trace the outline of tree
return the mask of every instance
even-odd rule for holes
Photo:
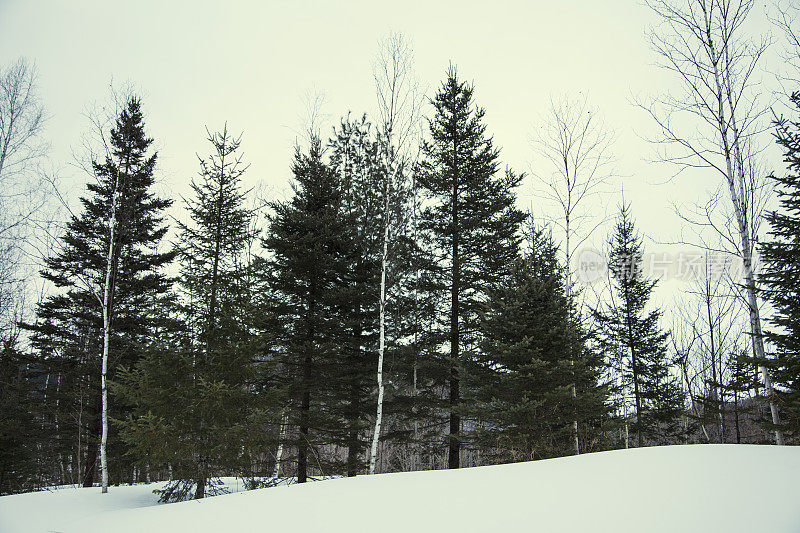
[[[659,323],[662,314],[660,310],[649,310],[650,300],[656,281],[646,279],[642,271],[643,257],[643,247],[641,238],[637,233],[627,205],[622,205],[614,231],[609,240],[609,267],[614,281],[615,305],[607,305],[604,310],[595,310],[595,316],[602,332],[603,342],[610,352],[618,341],[626,350],[623,369],[627,387],[632,390],[636,416],[633,428],[636,433],[638,446],[653,442],[664,443],[677,432],[676,424],[683,411],[683,395],[676,377],[671,375],[667,346],[669,334],[660,330]]]
[[[473,87],[458,78],[455,67],[451,67],[432,102],[437,115],[429,122],[430,140],[425,142],[418,184],[429,202],[421,215],[421,227],[431,234],[435,247],[437,284],[432,290],[448,293],[449,303],[443,341],[450,353],[443,359],[447,369],[449,395],[447,408],[449,412],[448,468],[458,468],[460,464],[461,396],[461,368],[464,362],[472,357],[478,338],[478,308],[488,289],[502,277],[517,256],[519,240],[518,230],[525,215],[515,207],[515,190],[522,178],[509,170],[498,174],[499,153],[486,133],[486,127],[483,123],[484,110],[473,105]]]
[[[565,234],[562,247],[567,300],[573,301],[573,285],[572,264],[575,251],[590,235],[592,231],[583,228],[589,217],[586,208],[587,200],[602,191],[598,190],[614,172],[610,167],[612,160],[610,151],[614,135],[608,131],[595,110],[588,106],[586,100],[572,100],[565,98],[557,102],[552,100],[547,118],[535,141],[535,147],[546,162],[548,171],[535,174],[542,188],[542,196],[557,206],[558,214],[553,220],[555,224]],[[577,422],[573,421],[574,453],[580,453],[579,432]],[[577,308],[576,315],[569,318],[581,321],[581,311]],[[577,391],[573,385],[573,397]]]
[[[46,153],[46,146],[41,137],[45,121],[44,109],[38,97],[38,79],[36,67],[22,57],[14,63],[5,68],[0,68],[0,342],[8,340],[14,336],[14,323],[22,318],[20,314],[23,292],[23,280],[29,273],[22,270],[23,254],[30,239],[35,215],[46,203],[46,189],[35,167]]]
[[[558,258],[558,249],[545,229],[532,227],[529,236],[529,250],[525,256],[517,260],[510,275],[491,291],[481,319],[481,348],[476,357],[477,369],[471,373],[471,386],[475,388],[477,404],[473,413],[482,423],[475,436],[488,455],[507,460],[528,460],[565,455],[573,448],[574,434],[573,422],[580,417],[581,422],[602,419],[606,413],[604,388],[600,386],[598,368],[591,368],[589,357],[573,358],[574,353],[582,354],[587,348],[585,335],[570,318],[571,305],[566,295],[564,269]],[[581,395],[573,395],[576,383],[580,384]]]
[[[413,75],[413,51],[409,42],[400,34],[390,34],[380,45],[377,61],[373,66],[373,74],[377,91],[380,120],[379,140],[384,168],[383,206],[384,214],[382,222],[383,234],[383,246],[381,260],[378,363],[377,373],[378,393],[376,415],[370,451],[369,474],[375,474],[378,443],[382,429],[384,396],[383,370],[386,342],[387,275],[389,267],[390,240],[394,238],[402,219],[391,214],[399,211],[393,208],[404,201],[404,171],[407,167],[409,145],[418,121],[419,101],[416,84]]]
[[[780,74],[780,81],[791,86],[796,86],[800,81],[800,32],[795,28],[800,14],[800,7],[789,1],[778,0],[774,4],[775,13],[769,18],[773,24],[784,37],[784,42],[782,58],[784,62],[785,71]],[[788,90],[786,94],[791,94]]]
[[[784,443],[779,429],[780,419],[764,348],[754,257],[754,250],[761,213],[757,197],[760,191],[756,139],[765,107],[759,104],[755,74],[768,43],[766,39],[754,42],[743,35],[747,18],[754,5],[754,0],[693,0],[683,3],[666,0],[652,0],[647,3],[664,25],[651,33],[652,44],[662,61],[662,66],[677,75],[681,81],[682,94],[665,96],[648,105],[641,105],[654,121],[659,131],[658,145],[664,148],[661,158],[680,167],[712,169],[720,178],[731,202],[729,211],[730,225],[727,220],[710,225],[730,251],[742,261],[745,306],[748,311],[754,358],[758,364],[770,406],[777,444]]]
[[[798,214],[800,207],[800,122],[782,117],[775,122],[777,143],[784,149],[785,174],[776,176],[773,172],[770,178],[776,185],[780,208],[768,213],[766,218],[770,226],[769,241],[762,243],[760,250],[763,260],[763,268],[760,279],[763,285],[763,295],[774,307],[775,313],[771,320],[773,327],[765,333],[768,340],[775,346],[776,356],[770,365],[774,370],[776,382],[781,386],[776,392],[782,415],[782,422],[779,428],[794,436],[800,435],[800,336],[800,309],[797,280],[800,264],[800,249],[798,245],[800,233],[800,218]],[[800,110],[800,92],[794,92],[790,98],[796,110]]]
[[[108,482],[108,401],[107,384],[118,366],[132,366],[141,355],[140,347],[153,331],[152,302],[169,291],[170,281],[162,269],[174,259],[174,252],[160,252],[158,247],[166,232],[162,213],[172,202],[154,195],[150,190],[155,180],[156,154],[149,151],[152,140],[145,135],[145,126],[140,101],[133,96],[125,104],[115,121],[102,159],[93,158],[91,167],[97,182],[86,185],[90,195],[81,199],[84,210],[80,216],[73,216],[62,239],[63,249],[47,260],[42,276],[60,291],[38,304],[37,322],[27,327],[33,331],[32,342],[39,352],[43,366],[57,375],[56,384],[63,378],[86,383],[90,405],[89,442],[83,478],[83,484],[90,487],[94,483],[96,455],[101,455],[102,482],[105,493]],[[66,369],[90,375],[66,377]],[[77,400],[82,411],[84,401],[82,397]]]
[[[180,308],[173,316],[173,333],[166,331],[134,371],[125,374],[120,392],[137,407],[125,424],[125,436],[135,454],[145,461],[153,461],[158,466],[171,465],[173,481],[162,492],[162,501],[186,499],[190,494],[196,499],[203,498],[218,472],[243,472],[243,441],[256,403],[250,389],[253,382],[256,336],[251,325],[254,319],[246,314],[250,297],[245,280],[249,268],[243,261],[250,232],[252,213],[243,206],[246,192],[242,190],[241,177],[247,169],[240,153],[241,137],[232,137],[226,126],[219,132],[207,134],[212,150],[210,157],[200,159],[199,179],[192,180],[193,198],[185,202],[191,223],[179,223],[180,237],[178,252],[181,271],[178,281],[181,298]]]
[[[746,328],[737,296],[728,292],[726,273],[729,256],[722,254],[706,254],[702,265],[698,264],[692,273],[696,278],[693,288],[688,291],[690,298],[678,304],[679,321],[672,330],[671,341],[679,362],[694,418],[699,424],[706,442],[714,440],[725,443],[726,413],[728,402],[729,383],[734,379],[733,370],[740,361],[736,360],[742,338],[747,338]],[[740,383],[752,384],[753,380],[746,381],[740,378]],[[680,342],[675,338],[677,332],[681,337]]]
[[[49,456],[40,457],[34,445],[39,439],[42,426],[37,419],[39,409],[36,394],[37,385],[36,374],[31,371],[31,357],[18,348],[16,338],[0,340],[0,409],[3,415],[0,425],[0,495],[15,493],[34,489],[41,470],[39,461]]]
[[[287,427],[286,444],[297,450],[297,482],[306,482],[309,474],[309,453],[314,454],[318,468],[335,467],[316,454],[316,445],[320,440],[320,433],[336,433],[339,426],[336,412],[330,410],[340,392],[334,382],[340,370],[337,366],[340,346],[337,342],[341,334],[339,306],[347,274],[351,227],[345,215],[345,196],[339,175],[323,161],[323,149],[319,138],[313,138],[307,154],[296,149],[292,170],[295,179],[292,200],[270,204],[274,212],[269,218],[270,226],[262,245],[270,253],[266,264],[267,288],[271,295],[278,322],[275,356],[284,370],[279,383],[292,403],[287,412]]]
[[[374,367],[370,362],[377,358],[379,369],[382,374],[382,356],[380,339],[385,337],[385,292],[383,298],[378,291],[385,289],[387,259],[384,254],[386,247],[386,209],[395,209],[395,201],[388,203],[385,196],[386,171],[383,162],[379,143],[374,137],[365,115],[360,120],[343,119],[330,144],[332,150],[329,165],[339,176],[343,197],[342,216],[348,228],[346,233],[342,234],[343,252],[342,259],[348,265],[340,287],[341,295],[331,294],[338,301],[336,313],[341,317],[339,347],[341,354],[339,365],[342,374],[337,380],[345,389],[340,400],[345,433],[342,437],[342,443],[347,449],[347,474],[354,477],[362,465],[362,456],[367,444],[361,437],[367,433],[366,423],[372,411],[367,402],[372,389]],[[378,404],[382,407],[382,381],[378,391]],[[374,464],[370,453],[370,465]]]

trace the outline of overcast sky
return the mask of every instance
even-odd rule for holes
[[[663,184],[674,169],[647,162],[653,150],[641,137],[653,133],[648,117],[630,103],[632,98],[674,88],[675,78],[655,67],[656,56],[649,48],[645,30],[655,21],[646,6],[634,0],[519,1],[515,2],[422,1],[386,2],[314,2],[280,1],[245,2],[159,1],[119,2],[0,0],[0,64],[5,65],[22,55],[36,62],[40,77],[40,94],[50,116],[46,132],[54,162],[61,166],[64,186],[79,194],[87,179],[68,164],[89,124],[83,114],[91,105],[108,101],[108,84],[132,84],[142,97],[149,131],[159,152],[159,174],[162,193],[174,196],[185,193],[198,168],[196,153],[206,154],[205,127],[218,130],[226,120],[230,129],[244,132],[243,147],[249,167],[247,184],[263,183],[278,196],[287,188],[293,146],[302,123],[303,96],[317,90],[325,95],[324,111],[333,121],[347,112],[372,112],[376,103],[371,67],[379,40],[391,31],[400,31],[413,42],[417,77],[432,96],[450,61],[454,63],[463,77],[474,82],[476,103],[485,108],[487,128],[502,149],[501,162],[521,171],[537,165],[529,142],[553,94],[586,95],[618,136],[614,151],[619,178],[611,187],[615,194],[595,203],[599,211],[616,205],[622,185],[643,233],[660,241],[676,237],[680,224],[669,205],[701,199],[718,178],[708,173]],[[525,182],[520,193],[520,204],[541,213],[547,210]],[[769,29],[763,12],[756,11],[753,20],[756,31]]]

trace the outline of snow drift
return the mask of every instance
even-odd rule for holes
[[[567,532],[709,532],[800,532],[800,511],[795,484],[800,475],[800,448],[741,445],[693,445],[623,450],[541,461],[447,471],[434,471],[364,476],[230,494],[197,501],[144,507],[146,490],[140,487],[110,487],[110,495],[102,496],[99,488],[25,494],[0,498],[0,531],[125,532],[193,531],[199,532],[274,530],[278,531],[373,532],[447,531],[470,532],[518,531]],[[131,497],[132,509],[120,509],[125,491],[139,495]],[[49,515],[53,520],[40,529],[34,515]],[[77,515],[69,510],[77,505],[82,509]]]

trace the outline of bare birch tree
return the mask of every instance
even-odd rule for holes
[[[663,68],[674,74],[680,82],[679,93],[659,96],[650,102],[639,104],[652,118],[658,129],[657,145],[660,159],[676,165],[682,170],[689,168],[712,170],[723,181],[731,202],[736,233],[736,250],[743,266],[742,284],[745,290],[754,355],[757,361],[765,361],[765,353],[755,275],[753,226],[758,214],[751,211],[748,196],[748,180],[752,173],[761,120],[766,110],[758,92],[757,68],[768,45],[768,39],[752,39],[746,33],[746,22],[753,9],[754,0],[650,0],[646,3],[660,19],[661,25],[651,31],[651,42]],[[781,421],[774,401],[771,376],[765,365],[760,364],[760,372],[770,405],[773,424],[777,426]],[[775,442],[783,445],[782,434],[776,427]]]
[[[790,85],[789,87],[784,87],[784,95],[797,90],[800,85],[800,6],[788,0],[784,1],[779,0],[775,6],[775,13],[769,18],[782,37],[781,56],[783,63],[779,76],[780,80]]]
[[[603,220],[593,221],[587,209],[587,201],[601,192],[603,186],[614,175],[612,149],[614,134],[606,126],[596,110],[589,106],[586,98],[572,98],[565,96],[559,99],[551,98],[549,110],[533,140],[534,148],[543,161],[541,168],[534,169],[533,174],[539,194],[553,204],[557,210],[557,215],[550,218],[551,222],[563,232],[564,238],[562,247],[566,276],[565,284],[568,302],[573,303],[573,257],[577,249]],[[575,454],[580,454],[578,423],[573,421],[573,437]],[[576,389],[573,383],[572,394],[576,398]]]
[[[378,443],[380,437],[383,417],[384,385],[383,371],[386,339],[385,334],[387,291],[387,273],[389,258],[392,221],[390,211],[398,180],[408,157],[409,148],[416,130],[420,106],[419,93],[413,70],[413,49],[409,40],[399,33],[391,33],[379,43],[379,51],[373,66],[373,73],[377,95],[379,120],[379,137],[386,173],[384,192],[384,205],[379,312],[379,338],[377,372],[376,378],[378,391],[375,425],[372,438],[369,461],[369,474],[375,474]]]
[[[0,339],[5,329],[14,329],[13,324],[20,316],[23,299],[23,281],[27,273],[22,271],[22,262],[26,252],[25,243],[31,241],[30,235],[36,213],[45,205],[46,197],[42,174],[37,166],[46,153],[48,147],[41,138],[45,120],[44,110],[38,96],[37,85],[38,77],[36,68],[23,57],[5,68],[0,68]]]

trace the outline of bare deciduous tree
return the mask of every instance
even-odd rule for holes
[[[44,110],[37,93],[37,69],[23,57],[6,68],[0,68],[0,338],[4,337],[6,329],[13,334],[14,324],[22,311],[25,272],[21,268],[26,253],[25,244],[29,239],[35,216],[45,204],[46,196],[41,172],[37,166],[46,153],[48,147],[41,138],[45,119]]]
[[[800,81],[800,5],[787,1],[777,1],[775,7],[775,12],[770,18],[771,22],[775,25],[779,32],[783,36],[782,49],[783,71],[780,76],[782,80],[791,84],[790,90],[783,92],[788,93],[799,89]]]
[[[576,250],[602,221],[594,223],[590,230],[591,216],[587,209],[587,200],[596,195],[614,174],[611,150],[615,136],[606,126],[596,110],[588,106],[586,98],[565,98],[551,99],[549,110],[533,140],[534,148],[544,161],[541,169],[533,169],[539,194],[555,205],[558,215],[550,218],[551,222],[564,233],[563,247],[567,299],[573,304],[573,257]],[[574,450],[576,454],[580,453],[578,423],[573,421]],[[576,397],[576,390],[573,384],[572,393]]]
[[[401,33],[392,33],[379,43],[379,51],[373,66],[373,73],[377,95],[379,120],[379,136],[386,173],[384,192],[384,205],[379,314],[379,337],[377,375],[378,394],[375,425],[372,438],[369,461],[369,473],[374,475],[383,415],[384,385],[383,370],[385,347],[385,314],[387,298],[387,274],[392,223],[390,209],[398,175],[408,158],[410,145],[413,140],[419,118],[420,102],[418,87],[413,71],[413,49],[410,42]]]
[[[730,198],[736,238],[736,251],[743,264],[742,283],[745,289],[754,354],[757,360],[764,361],[765,353],[754,268],[754,228],[760,215],[751,210],[750,178],[755,175],[757,137],[767,107],[761,103],[756,72],[768,44],[767,38],[753,39],[746,34],[746,21],[754,6],[754,0],[650,0],[646,3],[660,19],[661,25],[651,31],[651,41],[664,69],[676,75],[681,84],[680,93],[663,95],[647,103],[638,103],[654,121],[658,129],[657,145],[660,159],[677,165],[680,170],[691,168],[712,170],[720,177]],[[766,366],[761,365],[760,370],[770,404],[773,424],[780,423],[777,407],[772,398],[772,381]],[[775,443],[783,444],[782,433],[775,429]]]

